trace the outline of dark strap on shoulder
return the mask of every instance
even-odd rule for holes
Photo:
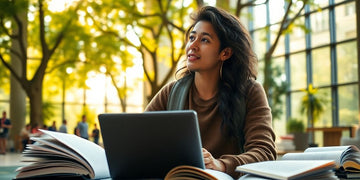
[[[185,103],[188,97],[188,93],[191,85],[193,81],[193,75],[190,74],[182,78],[175,82],[175,83],[171,89],[168,99],[167,108],[167,110],[183,110],[185,106]],[[243,147],[244,143],[244,138],[243,129],[246,113],[246,106],[245,97],[241,97],[240,100],[239,104],[240,106],[239,111],[235,112],[234,119],[234,120],[239,122],[238,125],[239,130],[238,134],[240,150],[241,152],[245,152]]]
[[[187,99],[189,90],[191,85],[193,81],[193,76],[191,75],[187,75],[175,82],[175,83],[171,89],[168,99],[167,108],[167,110],[180,110],[184,109],[185,103]]]

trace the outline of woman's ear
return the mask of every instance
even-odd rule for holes
[[[228,59],[232,56],[233,53],[232,48],[228,47],[224,49],[223,49],[221,53],[220,54],[220,60],[223,61],[227,60]]]

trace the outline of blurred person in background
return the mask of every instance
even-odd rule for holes
[[[12,128],[11,122],[10,119],[7,118],[7,114],[6,111],[3,111],[1,120],[0,125],[0,154],[6,154],[7,139],[8,137],[9,129]]]

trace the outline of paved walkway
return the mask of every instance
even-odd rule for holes
[[[19,167],[25,165],[29,163],[21,162],[21,153],[14,153],[8,152],[8,153],[4,155],[0,155],[0,180],[10,180],[14,178],[15,178],[17,172],[14,171]]]
[[[7,166],[19,166],[26,165],[26,163],[22,162],[21,161],[21,155],[22,157],[21,153],[17,153],[9,152],[8,153],[4,155],[0,155],[0,167]]]

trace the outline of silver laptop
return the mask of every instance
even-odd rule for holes
[[[114,179],[131,179],[164,178],[167,172],[174,167],[181,165],[189,165],[198,167],[204,169],[204,165],[201,148],[202,148],[196,112],[191,110],[181,110],[177,111],[156,111],[140,113],[111,113],[101,114],[98,116],[105,150],[111,176]]]

